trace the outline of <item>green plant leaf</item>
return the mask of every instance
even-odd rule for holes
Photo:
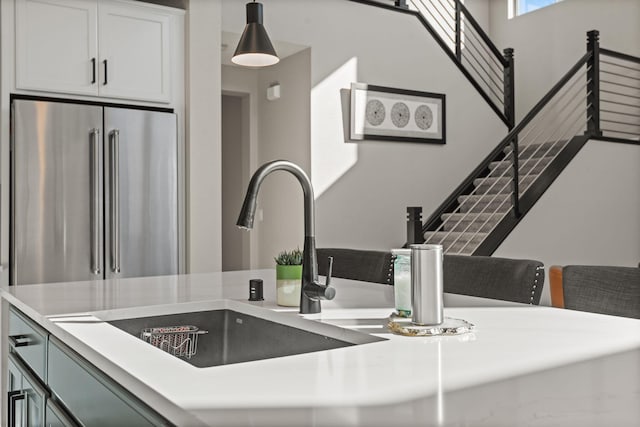
[[[303,252],[298,248],[291,251],[283,251],[279,253],[277,257],[274,258],[276,264],[281,265],[301,265],[303,258]]]

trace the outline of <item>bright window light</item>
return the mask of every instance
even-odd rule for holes
[[[524,14],[562,1],[563,0],[512,0],[514,7],[516,16]]]

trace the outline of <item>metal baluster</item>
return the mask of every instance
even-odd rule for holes
[[[510,131],[515,125],[515,81],[514,58],[514,48],[506,48],[504,51],[504,55],[507,65],[504,69],[504,76],[503,80],[504,88],[504,112],[508,122]]]
[[[600,65],[599,38],[599,32],[595,30],[587,32],[587,50],[590,55],[587,61],[587,79],[588,83],[587,88],[588,97],[587,95],[588,115],[592,117],[587,124],[587,134],[593,137],[598,136],[602,136],[602,132],[600,128],[600,76],[599,69]]]

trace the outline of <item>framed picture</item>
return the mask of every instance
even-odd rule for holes
[[[359,83],[351,83],[350,124],[350,140],[378,140],[445,144],[446,136],[445,95],[432,93],[370,85]]]

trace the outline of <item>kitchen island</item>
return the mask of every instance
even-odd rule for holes
[[[2,289],[4,317],[10,304],[51,334],[53,340],[66,346],[174,425],[292,425],[340,426],[415,425],[602,425],[631,426],[640,424],[640,320],[445,294],[445,316],[467,320],[476,326],[470,334],[426,338],[394,336],[386,330],[386,320],[393,309],[393,288],[389,286],[335,279],[336,300],[322,302],[322,313],[301,319],[296,309],[275,306],[275,273],[271,270],[250,271],[22,286]],[[105,322],[111,319],[205,310],[225,302],[270,310],[274,317],[288,317],[301,327],[311,322],[372,334],[384,340],[318,352],[200,369],[161,351]],[[248,302],[248,281],[257,277],[264,280],[265,302]],[[3,337],[3,361],[9,347]],[[3,321],[4,338],[7,322]]]

